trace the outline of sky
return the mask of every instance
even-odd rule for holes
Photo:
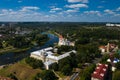
[[[120,0],[0,0],[0,21],[10,21],[17,22],[28,21],[26,22],[33,21],[42,21],[59,22],[120,22]]]

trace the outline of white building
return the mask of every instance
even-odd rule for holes
[[[117,26],[115,27],[120,27],[120,24],[115,24],[107,23],[106,26],[110,27]]]
[[[59,37],[59,40],[58,45],[61,46],[61,45],[74,46],[75,45],[74,42],[70,42],[70,41],[62,37]]]
[[[51,50],[53,50],[53,48],[51,47],[47,48],[41,50],[35,51],[30,54],[30,57],[32,57],[43,61],[44,65],[46,69],[49,69],[49,66],[54,63],[57,62],[58,64],[58,61],[70,55],[70,53],[76,53],[76,51],[74,50],[70,51],[58,56],[54,56],[55,52],[54,54]]]

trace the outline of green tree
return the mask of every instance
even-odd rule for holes
[[[44,80],[57,80],[58,79],[54,73],[55,72],[53,72],[50,70],[46,70],[42,71],[41,73],[39,73],[38,77],[39,75],[41,79]]]
[[[12,74],[10,74],[7,76],[14,80],[18,80],[16,76],[15,75],[11,73]]]
[[[68,64],[64,66],[61,71],[64,75],[68,75],[71,74],[72,70],[71,66]]]
[[[43,64],[41,60],[34,59],[34,58],[29,57],[25,59],[26,63],[28,64],[35,69],[38,68],[43,68]]]
[[[101,63],[106,63],[108,58],[110,57],[108,56],[110,55],[106,54],[102,56]]]
[[[93,65],[89,66],[83,70],[82,71],[80,75],[81,79],[82,80],[91,80],[91,75],[95,68],[95,67],[94,63]]]
[[[53,63],[50,67],[52,67],[50,68],[56,71],[58,71],[58,67],[59,68],[57,63]]]
[[[116,64],[116,68],[120,70],[120,62],[119,62],[117,63]]]
[[[113,73],[113,77],[112,80],[120,80],[120,71],[117,71]]]
[[[61,54],[61,52],[67,52],[73,49],[73,46],[69,46],[63,45],[59,47],[58,48],[58,54]]]

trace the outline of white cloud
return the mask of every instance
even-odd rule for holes
[[[65,5],[65,7],[70,8],[85,8],[89,7],[85,4],[72,4],[70,5]]]
[[[21,3],[22,1],[23,0],[18,0],[18,3]]]
[[[63,12],[70,13],[78,12],[78,10],[74,9],[70,9]]]
[[[114,14],[114,16],[120,17],[120,14]]]
[[[37,10],[41,8],[34,6],[26,6],[24,7],[20,10],[24,12],[32,10]]]
[[[107,9],[103,11],[106,13],[109,14],[114,14],[116,13],[111,10]]]
[[[80,2],[84,3],[88,3],[88,0],[68,0],[68,2],[73,3]]]
[[[50,10],[55,11],[63,10],[60,8],[53,8]]]
[[[50,10],[49,12],[51,13],[55,13],[57,11]]]
[[[116,11],[120,11],[120,7],[118,7]]]
[[[54,6],[49,7],[52,9],[48,12],[53,13],[55,13],[57,11],[61,11],[63,9],[61,8],[56,7]]]
[[[98,6],[98,8],[105,8],[102,6]]]
[[[101,11],[84,11],[85,14],[89,15],[94,14],[92,15],[102,16],[100,12]]]

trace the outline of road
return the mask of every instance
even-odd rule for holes
[[[74,80],[78,77],[79,73],[80,72],[77,72],[73,73],[73,74],[70,79],[70,80]]]

